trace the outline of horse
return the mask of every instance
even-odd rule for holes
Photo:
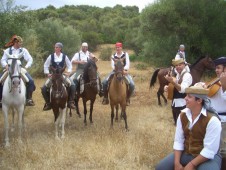
[[[64,84],[63,85],[64,80],[63,73],[66,67],[65,65],[63,68],[62,68],[58,66],[57,68],[50,67],[50,69],[52,72],[52,85],[50,89],[50,97],[51,101],[50,101],[53,113],[54,113],[55,131],[55,137],[56,139],[63,138],[65,137],[65,133],[64,128],[66,116],[66,112],[67,106],[66,108],[68,96],[67,90]],[[60,126],[62,128],[60,134],[59,130]]]
[[[127,120],[126,109],[126,103],[127,91],[127,87],[123,73],[124,68],[123,61],[125,59],[114,59],[115,67],[115,69],[113,77],[110,82],[109,89],[109,95],[111,110],[111,127],[113,128],[114,110],[116,110],[116,116],[115,120],[117,121],[118,120],[118,116],[119,104],[121,108],[121,118],[124,118],[125,124],[125,129],[128,130]]]
[[[190,66],[190,72],[192,76],[193,80],[192,85],[196,84],[195,83],[199,82],[203,74],[206,69],[211,70],[215,69],[215,66],[213,60],[208,56],[200,56],[195,63]],[[150,88],[153,87],[156,81],[156,80],[158,76],[159,84],[160,84],[159,88],[157,92],[158,101],[158,105],[162,106],[161,105],[161,101],[160,97],[161,95],[164,100],[165,104],[167,104],[167,100],[164,94],[164,86],[169,84],[167,80],[165,79],[165,75],[172,71],[171,68],[159,68],[155,70],[151,78],[150,83]]]
[[[81,116],[78,104],[79,103],[79,99],[82,98],[84,111],[84,124],[87,125],[87,119],[86,121],[87,112],[87,108],[86,104],[90,99],[90,113],[89,117],[90,123],[93,123],[92,115],[93,111],[93,107],[96,99],[96,95],[98,94],[98,87],[99,79],[97,75],[97,68],[96,64],[94,60],[90,59],[86,64],[83,72],[80,79],[79,86],[77,89],[76,100],[75,98],[76,111],[80,118]],[[80,88],[84,88],[83,90]]]
[[[21,73],[21,64],[20,59],[23,55],[23,51],[17,55],[12,55],[8,54],[5,50],[5,52],[8,57],[8,61],[9,67],[8,72],[6,72],[2,75],[4,76],[4,74],[8,74],[7,78],[5,79],[3,87],[2,102],[2,109],[4,117],[4,123],[5,141],[5,145],[6,147],[10,146],[9,138],[8,136],[9,124],[8,117],[10,108],[12,111],[12,129],[10,130],[14,131],[14,118],[16,111],[18,114],[18,123],[19,133],[18,140],[21,144],[22,142],[21,137],[23,125],[24,123],[24,112],[26,100],[26,87],[24,81],[22,80]]]

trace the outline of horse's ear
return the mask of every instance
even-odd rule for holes
[[[51,71],[55,73],[56,71],[56,70],[51,64],[50,69]]]
[[[66,67],[66,65],[64,65],[64,66],[60,71],[61,74],[65,71]]]

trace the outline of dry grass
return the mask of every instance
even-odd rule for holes
[[[36,169],[55,170],[65,169],[107,170],[127,170],[134,169],[139,170],[154,169],[155,164],[163,157],[167,154],[172,151],[172,146],[175,127],[174,128],[170,106],[160,107],[157,106],[156,92],[157,88],[149,90],[149,82],[153,69],[149,68],[143,71],[134,69],[135,63],[132,63],[131,74],[133,75],[136,86],[136,92],[131,100],[131,104],[127,109],[129,132],[124,131],[124,121],[114,122],[114,129],[110,129],[110,106],[105,106],[101,104],[102,99],[98,96],[94,106],[93,124],[84,125],[83,118],[78,118],[73,110],[73,117],[67,117],[65,128],[66,138],[60,141],[55,140],[54,135],[54,130],[53,115],[52,111],[42,112],[44,102],[42,98],[40,88],[44,82],[44,79],[36,79],[37,89],[34,94],[34,99],[37,105],[33,107],[27,107],[25,111],[25,119],[26,127],[23,134],[23,144],[17,143],[17,131],[10,134],[10,138],[11,146],[7,149],[3,147],[0,148],[0,169],[7,170],[15,169],[24,170]],[[99,61],[98,64],[100,74],[102,78],[111,71],[110,62]],[[0,120],[1,133],[0,138],[1,143],[3,143],[3,126],[4,128],[3,118],[1,115]],[[83,110],[81,104],[79,109]]]

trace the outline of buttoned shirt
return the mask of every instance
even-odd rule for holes
[[[126,52],[122,52],[120,56],[119,57],[120,59],[123,55],[124,53],[125,55],[126,65],[124,66],[124,70],[129,70],[130,66],[130,62],[128,53]],[[112,55],[111,59],[112,57],[111,62],[111,66],[113,70],[115,69],[114,60],[113,61],[114,55]]]
[[[180,89],[179,93],[185,93],[185,89],[189,87],[190,85],[191,87],[192,81],[192,77],[190,73],[185,71],[187,70],[185,69],[183,69],[181,73],[181,74],[177,74],[176,77],[176,83],[178,83],[178,82],[181,77],[181,75],[183,75],[182,81],[180,85],[181,87],[181,91]],[[173,99],[172,106],[178,107],[182,107],[186,105],[186,102],[184,98],[175,98],[177,99]],[[187,73],[184,73],[185,72]]]
[[[74,61],[82,61],[87,62],[88,61],[90,52],[89,51],[83,52],[82,50],[79,52],[74,54],[73,58],[71,59],[71,63]]]
[[[220,140],[221,132],[221,123],[217,117],[214,116],[213,115],[207,125],[206,129],[206,133],[204,138],[203,143],[204,148],[201,150],[200,154],[204,157],[212,160],[217,153],[219,149]],[[180,114],[177,120],[176,133],[175,132],[174,144],[173,146],[174,150],[178,150],[183,151],[184,149],[184,140],[185,142],[183,127],[182,129],[182,124],[180,116]],[[192,128],[194,125],[199,119],[201,114],[205,116],[207,116],[207,110],[204,108],[202,108],[200,113],[192,123],[192,114],[190,109],[186,108],[182,110],[186,115],[188,119],[189,123],[189,129],[193,129]]]
[[[51,55],[49,55],[44,64],[44,72],[45,74],[49,74],[49,68],[51,64]],[[65,59],[65,63],[67,67],[67,71],[70,73],[72,70],[72,65],[68,57],[67,56],[66,54]],[[54,61],[57,62],[61,62],[63,58],[63,53],[62,53],[58,56],[57,57],[56,53],[54,53]]]
[[[19,48],[17,49],[12,46],[11,49],[12,51],[12,55],[16,55],[20,54],[20,53],[22,49],[23,55],[23,57],[26,62],[27,62],[25,66],[26,69],[30,67],[31,67],[32,63],[33,63],[33,59],[30,54],[26,48]],[[5,54],[8,53],[9,55],[10,49],[10,48],[7,48],[4,52],[4,53],[1,60],[1,64],[3,68],[7,66],[5,65],[8,65],[8,56]]]

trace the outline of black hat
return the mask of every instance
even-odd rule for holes
[[[214,60],[215,66],[222,64],[225,65],[226,63],[226,57],[222,56],[224,57],[217,58],[219,59]]]

